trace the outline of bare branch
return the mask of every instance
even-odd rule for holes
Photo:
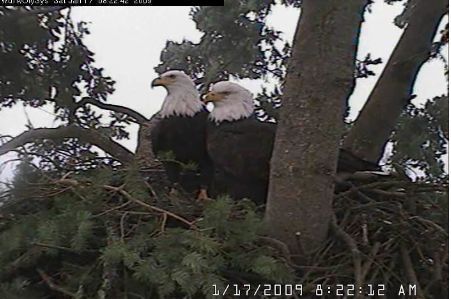
[[[128,150],[128,149],[104,135],[95,130],[87,129],[71,125],[72,126],[63,126],[55,128],[40,128],[26,131],[0,146],[0,155],[6,154],[10,151],[14,150],[18,147],[34,142],[38,140],[49,139],[74,138],[78,138],[80,141],[85,142],[98,147],[113,157],[125,164],[131,163],[134,159],[134,154]]]
[[[381,244],[380,242],[376,242],[373,246],[368,257],[368,259],[362,266],[362,282],[364,281],[366,276],[375,260],[375,258],[381,246]]]
[[[405,245],[403,243],[400,248],[402,260],[405,268],[406,274],[409,280],[409,283],[415,284],[417,287],[417,298],[422,299],[426,298],[425,297],[420,284],[417,278],[416,272],[415,272],[410,255]]]
[[[193,222],[191,222],[184,218],[176,214],[164,209],[148,204],[134,197],[124,190],[120,188],[107,185],[102,186],[107,190],[117,192],[119,193],[129,200],[150,210],[158,212],[166,215],[178,220],[183,223],[187,225],[188,227],[192,229],[196,229],[196,227]]]
[[[442,0],[430,1],[417,0],[409,2],[413,7],[413,12],[409,19],[408,25],[393,52],[366,103],[346,138],[343,147],[364,160],[376,162],[383,156],[385,146],[402,112],[412,97],[413,87],[421,67],[430,58],[431,45],[441,20],[447,10],[448,1]]]
[[[49,288],[62,294],[63,294],[68,297],[73,298],[77,298],[77,294],[71,292],[61,287],[54,283],[50,276],[48,275],[43,271],[39,269],[37,271],[39,274],[42,280],[46,283]]]
[[[141,206],[153,211],[164,214],[178,220],[183,223],[187,225],[190,229],[196,229],[194,222],[196,221],[189,221],[181,216],[178,215],[162,208],[157,207],[144,202],[134,197],[126,191],[121,187],[116,187],[108,185],[101,185],[106,190],[116,192],[127,198],[129,202],[133,202]],[[63,178],[56,181],[55,182],[59,184],[69,186],[76,187],[80,186],[80,182],[74,179]]]
[[[332,217],[331,226],[333,232],[345,242],[351,251],[353,260],[354,268],[354,277],[355,281],[356,289],[360,288],[363,284],[363,279],[362,262],[361,253],[357,246],[357,242],[346,232],[338,225],[337,220],[335,216]],[[361,296],[357,294],[357,298],[361,298]]]
[[[123,106],[111,104],[106,104],[88,97],[84,97],[81,101],[76,104],[80,107],[81,107],[87,104],[90,104],[102,109],[109,110],[115,112],[124,114],[132,118],[135,123],[142,124],[148,121],[148,119],[144,116],[138,112],[132,109]]]

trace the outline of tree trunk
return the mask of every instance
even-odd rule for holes
[[[379,161],[383,154],[385,146],[402,112],[411,99],[412,91],[416,78],[421,67],[429,57],[432,41],[442,18],[447,10],[447,0],[416,0],[410,5],[415,5],[407,26],[403,34],[378,81],[345,141],[344,147],[363,159],[375,162]]]
[[[355,58],[360,27],[366,0],[304,0],[302,6],[302,15],[299,21],[285,85],[271,166],[269,193],[266,211],[266,219],[269,235],[285,243],[293,254],[309,254],[325,240],[331,218],[334,183],[340,140],[344,127],[343,118],[347,99],[354,85]]]

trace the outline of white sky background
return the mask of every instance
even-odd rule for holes
[[[165,96],[165,90],[161,88],[150,89],[150,83],[157,75],[153,69],[160,61],[160,54],[167,40],[181,41],[187,39],[195,42],[200,39],[201,33],[195,29],[195,24],[189,17],[190,7],[73,7],[72,16],[75,20],[88,22],[91,34],[86,37],[85,42],[94,53],[97,66],[105,68],[105,72],[116,81],[116,91],[107,102],[129,107],[138,111],[148,117],[158,111]],[[388,5],[381,0],[376,0],[372,7],[372,13],[365,16],[360,39],[358,57],[362,59],[369,53],[375,58],[381,57],[384,63],[372,67],[377,76],[359,80],[354,93],[350,99],[351,112],[350,117],[355,118],[366,100],[398,40],[403,31],[393,24],[393,20],[402,10],[402,4]],[[27,114],[34,127],[54,127],[51,106],[40,110],[18,106],[12,109],[0,110],[0,135],[17,135],[26,130]],[[447,93],[447,87],[443,63],[438,60],[434,60],[423,67],[416,83],[415,92],[418,96],[415,102],[420,103],[434,96]],[[270,25],[283,32],[286,39],[292,41],[300,10],[280,6],[275,8],[269,19]],[[130,126],[131,139],[120,142],[134,152],[136,145],[137,125]],[[257,93],[263,83],[260,81],[242,80],[241,84]],[[0,180],[11,177],[13,166],[10,162],[7,166],[0,167]],[[0,163],[13,157],[13,153],[0,157]]]

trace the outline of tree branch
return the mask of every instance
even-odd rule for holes
[[[157,168],[161,166],[161,162],[157,159],[152,150],[152,142],[151,135],[152,131],[161,119],[161,117],[157,112],[147,121],[140,125],[138,133],[138,141],[136,151],[136,157],[139,164],[142,168]]]
[[[382,157],[385,146],[402,112],[411,99],[413,87],[421,66],[429,59],[432,42],[443,15],[447,12],[447,0],[441,0],[428,1],[424,0],[415,0],[409,5],[414,5],[412,14],[406,28],[375,87],[369,97],[344,143],[344,147],[361,158],[370,161],[377,162]]]
[[[71,292],[61,287],[54,283],[50,276],[49,276],[43,271],[39,269],[37,271],[39,274],[41,278],[47,285],[50,289],[58,292],[66,296],[67,297],[73,298],[77,298],[78,297],[77,294]]]
[[[355,281],[356,289],[359,289],[363,284],[363,279],[361,251],[358,249],[357,242],[346,232],[338,225],[336,218],[334,214],[331,221],[331,228],[334,233],[344,241],[349,248],[352,254],[353,261],[354,267],[354,277]],[[358,293],[357,298],[363,298]]]
[[[134,197],[124,190],[120,188],[107,185],[103,185],[103,188],[110,191],[118,192],[130,201],[131,201],[137,204],[150,210],[164,214],[178,220],[183,223],[187,225],[188,227],[192,229],[196,229],[196,227],[193,222],[191,222],[184,218],[176,214],[164,209],[151,205],[140,200]]]
[[[148,121],[148,119],[138,112],[132,109],[123,106],[111,104],[106,104],[88,97],[84,97],[81,101],[77,103],[78,107],[81,107],[87,104],[90,104],[102,109],[109,110],[115,112],[124,114],[132,118],[134,122],[138,124],[142,124]]]
[[[0,156],[21,146],[40,140],[46,139],[77,138],[81,141],[98,147],[113,157],[125,164],[127,164],[134,160],[134,154],[124,147],[110,138],[92,129],[86,129],[72,125],[70,126],[63,126],[55,128],[41,128],[29,130],[20,134],[9,141],[0,146]]]
[[[127,198],[128,202],[133,202],[152,211],[164,214],[178,220],[183,223],[187,225],[190,229],[198,229],[195,225],[195,221],[189,221],[181,216],[169,211],[162,208],[156,207],[158,206],[151,205],[136,198],[126,191],[121,187],[116,187],[108,185],[102,185],[100,186],[106,190],[116,192]],[[80,182],[74,179],[68,179],[64,177],[54,182],[63,185],[75,187],[80,186]]]
[[[410,255],[405,245],[401,244],[400,248],[401,256],[404,266],[407,277],[409,279],[409,283],[416,285],[417,289],[417,298],[422,299],[426,298],[425,297],[420,284],[417,278],[416,272],[415,272]]]

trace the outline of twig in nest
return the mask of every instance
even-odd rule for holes
[[[363,264],[362,269],[362,279],[364,280],[371,267],[378,252],[381,245],[381,243],[380,242],[376,242],[371,249],[370,254],[368,257],[368,260]]]
[[[75,250],[67,247],[58,246],[49,244],[40,243],[36,242],[37,243],[31,243],[31,245],[39,247],[47,248],[51,249],[55,249],[69,252],[74,253],[79,253]]]
[[[127,192],[121,188],[107,185],[103,185],[104,189],[120,193],[121,194],[129,200],[142,206],[148,209],[161,213],[165,213],[169,216],[180,221],[180,222],[184,223],[190,227],[191,228],[196,228],[193,222],[191,222],[184,218],[176,214],[166,210],[146,203],[132,196]]]
[[[54,182],[57,184],[59,184],[69,186],[75,187],[80,185],[80,183],[76,180],[74,179],[62,178]]]
[[[407,196],[407,194],[403,192],[399,191],[387,191],[379,189],[369,189],[368,191],[376,194],[384,196],[391,197],[403,198]]]
[[[116,187],[108,185],[102,185],[102,189],[103,188],[110,191],[118,192],[130,201],[131,201],[146,208],[160,213],[164,213],[173,218],[176,219],[194,229],[196,228],[193,222],[191,222],[184,218],[176,214],[166,210],[146,203],[134,197],[124,190],[123,189],[124,186]],[[75,187],[80,186],[80,182],[74,179],[59,179],[56,183]]]
[[[49,288],[53,290],[63,294],[72,298],[76,298],[77,296],[76,294],[69,291],[59,286],[53,282],[50,276],[49,276],[43,271],[39,269],[37,271],[42,279],[47,285]]]
[[[145,184],[148,188],[152,195],[155,199],[158,199],[158,197],[154,189],[151,184],[150,184],[146,181],[144,182]]]
[[[105,211],[98,214],[92,216],[93,218],[102,216],[103,215],[107,214],[114,211],[119,210],[125,207],[131,203],[131,201],[128,201],[118,206],[116,206]]]
[[[442,227],[436,223],[430,220],[424,218],[420,216],[413,216],[409,217],[409,220],[417,220],[423,224],[425,227],[430,226],[436,229],[442,233],[448,238],[448,232]]]
[[[398,186],[396,187],[402,187],[412,185],[412,183],[411,182],[401,181],[383,181],[381,182],[375,182],[358,186],[355,186],[349,190],[343,192],[336,195],[335,194],[335,199],[345,197],[349,195],[354,193],[357,190],[366,190],[380,188],[386,188]]]
[[[434,280],[438,281],[442,280],[442,269],[443,265],[441,262],[440,253],[435,251],[433,261],[434,259]]]
[[[124,225],[125,217],[126,217],[128,212],[124,212],[122,216],[121,215],[120,224],[121,242],[124,242],[125,230]]]
[[[161,232],[164,232],[165,230],[165,228],[167,220],[167,214],[165,213],[163,213],[161,227]]]
[[[67,172],[67,173],[63,175],[61,179],[67,179],[72,173],[73,175],[73,171],[71,171]]]
[[[421,286],[418,281],[417,276],[414,269],[409,253],[404,244],[401,244],[400,247],[401,255],[405,270],[410,283],[416,284],[417,288],[417,298],[420,299],[425,299]]]
[[[362,266],[361,253],[359,249],[355,240],[346,232],[338,225],[335,215],[333,215],[331,223],[331,227],[334,233],[339,237],[347,244],[351,251],[353,260],[354,268],[354,274],[356,289],[359,289],[363,284]]]
[[[365,246],[369,244],[368,233],[368,229],[367,216],[364,212],[362,215],[363,224],[362,222],[362,225],[363,243]]]

